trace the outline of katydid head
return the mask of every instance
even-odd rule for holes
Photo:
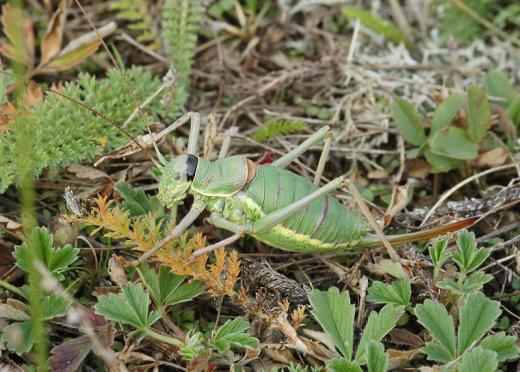
[[[169,207],[173,207],[181,202],[187,195],[195,174],[197,168],[198,160],[196,156],[189,154],[181,155],[170,161],[166,162],[162,167],[162,173],[159,180],[159,191],[157,196],[162,205]]]

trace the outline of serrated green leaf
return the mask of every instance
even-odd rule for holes
[[[460,160],[468,160],[475,159],[478,155],[478,145],[474,143],[466,131],[457,127],[448,127],[436,133],[432,138],[430,142],[430,148],[432,152],[438,155]]]
[[[433,242],[428,249],[430,257],[434,266],[436,267],[440,267],[450,258],[450,254],[446,250],[448,243],[448,239],[444,238],[440,238]]]
[[[415,109],[410,103],[403,99],[397,99],[393,106],[393,116],[405,140],[414,145],[421,146],[426,140],[425,134],[419,118]]]
[[[153,211],[150,199],[143,190],[136,190],[130,185],[123,182],[118,182],[115,187],[117,191],[121,194],[124,199],[119,205],[121,209],[129,212],[131,217],[136,217],[145,215]]]
[[[122,289],[122,293],[118,295],[112,294],[99,296],[96,308],[96,313],[110,320],[133,326],[140,330],[144,330],[154,324],[160,317],[160,313],[156,310],[148,314],[148,309],[150,301],[149,296],[141,287],[133,283],[129,283]]]
[[[452,360],[453,358],[450,353],[442,344],[432,343],[428,342],[422,349],[421,347],[421,352],[425,354],[429,360],[446,363]]]
[[[484,87],[487,95],[495,97],[503,97],[507,100],[498,102],[499,105],[504,108],[507,108],[510,103],[517,97],[517,93],[514,88],[509,81],[508,77],[504,72],[495,70],[487,73],[484,78]]]
[[[370,341],[367,348],[367,367],[369,372],[386,372],[388,363],[388,357],[385,352],[383,344],[379,342]]]
[[[485,136],[490,124],[491,113],[490,110],[490,106],[486,95],[482,89],[475,85],[473,85],[468,88],[467,99],[468,127],[468,132],[470,139],[476,143],[480,143]]]
[[[481,292],[477,292],[468,295],[463,305],[460,309],[459,316],[460,321],[458,331],[458,355],[462,354],[470,345],[484,336],[486,332],[490,330],[494,325],[496,320],[501,313],[499,301],[493,301],[488,298]]]
[[[142,264],[138,270],[146,286],[149,290],[152,298],[158,307],[163,308],[188,301],[204,292],[204,288],[200,282],[194,281],[190,283],[183,283],[186,277],[172,274],[170,270],[164,266],[159,266],[159,274],[157,274],[155,270],[151,269],[147,264]]]
[[[481,290],[484,284],[492,280],[493,276],[480,271],[474,273],[461,283],[456,282],[450,278],[445,279],[437,283],[437,287],[444,289],[450,290],[452,293],[460,295],[465,295]]]
[[[502,362],[509,359],[513,359],[517,358],[520,352],[520,348],[516,344],[517,341],[515,337],[506,335],[505,332],[500,332],[494,335],[485,337],[480,344],[483,349],[493,351],[497,354],[497,361]]]
[[[332,287],[326,292],[314,289],[309,296],[309,301],[313,309],[312,313],[318,322],[332,340],[340,352],[350,361],[352,357],[353,341],[353,331],[355,311],[355,306],[350,303],[350,299],[347,292],[340,293],[337,287]]]
[[[361,372],[363,371],[361,367],[354,363],[352,363],[345,359],[341,359],[337,358],[336,359],[332,359],[327,362],[327,370],[331,372]]]
[[[460,270],[465,273],[469,273],[475,270],[488,258],[491,253],[489,249],[476,249],[476,242],[474,233],[463,230],[457,234],[457,243],[458,251],[453,254],[452,257],[453,261],[458,265]]]
[[[44,319],[47,320],[66,315],[67,312],[71,305],[70,301],[62,297],[60,297],[54,294],[49,294],[43,298],[43,302],[41,305],[43,310],[42,311]]]
[[[498,363],[495,352],[489,350],[485,350],[481,347],[477,347],[465,356],[464,357],[458,368],[458,372],[473,372],[477,371],[482,372],[493,372],[497,371]]]
[[[15,323],[9,325],[2,329],[1,340],[7,344],[7,348],[12,351],[20,355],[29,352],[32,348],[34,344],[34,339],[32,330],[33,326],[32,320],[28,320],[23,322]]]
[[[378,313],[372,311],[364,328],[362,336],[357,347],[355,360],[358,364],[362,365],[366,363],[366,349],[369,342],[372,341],[379,342],[395,327],[400,317],[404,312],[404,306],[396,306],[388,304],[383,307]]]
[[[184,341],[184,346],[179,349],[180,354],[184,360],[191,360],[199,354],[206,349],[204,342],[205,338],[202,332],[197,332],[193,334],[188,333]]]
[[[242,348],[257,349],[259,345],[259,340],[245,333],[249,329],[250,323],[239,317],[232,320],[228,320],[225,324],[218,328],[210,344],[221,353],[228,351],[233,346],[241,347]]]
[[[439,348],[430,346],[429,348],[435,348],[435,351],[439,354],[447,354],[450,360],[454,359],[457,355],[456,350],[456,344],[455,329],[452,316],[449,315],[445,307],[441,304],[428,299],[422,304],[417,305],[415,309],[415,313],[420,324],[424,326],[429,332],[440,344],[445,350],[445,352],[440,352]]]
[[[68,245],[61,248],[52,248],[53,237],[46,228],[40,227],[36,227],[33,231],[30,237],[21,245],[15,248],[13,255],[16,260],[16,265],[23,270],[28,272],[32,269],[32,259],[39,259],[54,276],[61,280],[60,274],[65,270],[73,263],[77,260],[79,249]]]
[[[403,279],[399,279],[390,284],[386,284],[378,281],[373,282],[372,286],[368,290],[367,300],[371,302],[383,304],[390,304],[407,306],[410,304],[411,288],[409,281]]]
[[[455,169],[463,165],[463,161],[436,154],[427,148],[424,153],[428,163],[432,165],[432,173],[442,173],[447,172],[453,169]]]
[[[448,127],[457,113],[462,107],[464,103],[464,97],[460,95],[451,95],[438,106],[435,111],[432,120],[432,124],[430,136],[431,136],[440,130]]]

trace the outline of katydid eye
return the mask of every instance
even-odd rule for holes
[[[173,177],[175,181],[176,180],[181,180],[182,177],[180,173],[175,173]]]

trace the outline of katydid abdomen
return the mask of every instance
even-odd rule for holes
[[[344,248],[355,245],[367,234],[369,227],[365,221],[353,211],[343,205],[336,199],[328,194],[318,198],[280,224],[265,232],[252,235],[257,239],[271,246],[289,251],[300,252],[314,252],[327,251]],[[316,186],[303,177],[284,169],[268,165],[263,165],[258,168],[255,178],[245,187],[243,194],[259,207],[264,215],[273,212],[289,205],[317,190]]]

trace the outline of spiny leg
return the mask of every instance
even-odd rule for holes
[[[284,168],[297,158],[303,153],[315,144],[321,141],[326,138],[329,131],[329,126],[324,126],[301,144],[282,157],[274,161],[272,165],[280,168]]]
[[[319,185],[323,172],[325,166],[329,155],[332,144],[333,139],[333,135],[332,131],[328,131],[326,139],[322,150],[318,164],[313,183],[316,185]]]

